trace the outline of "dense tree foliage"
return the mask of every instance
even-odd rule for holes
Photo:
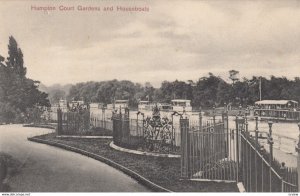
[[[132,82],[126,80],[122,81],[112,80],[111,81],[93,82],[79,83],[71,87],[68,97],[69,100],[83,100],[88,103],[93,102],[101,102],[107,104],[112,103],[114,99],[128,99],[131,106],[136,106],[139,100],[144,99],[148,96],[152,96],[152,92],[154,88],[152,86],[148,86],[144,88],[139,84],[135,84]]]
[[[26,69],[24,66],[23,54],[16,41],[13,37],[9,37],[8,52],[8,56],[6,60],[1,55],[0,62],[0,122],[18,122],[28,120],[29,116],[29,111],[36,107],[45,106],[50,106],[49,100],[47,98],[47,94],[38,90],[39,82],[33,80],[26,77]]]
[[[192,104],[195,109],[201,108],[209,108],[213,106],[221,107],[226,103],[236,107],[240,105],[244,106],[253,105],[255,101],[259,101],[259,84],[261,80],[262,94],[262,99],[292,99],[300,102],[300,78],[296,78],[293,80],[289,80],[284,77],[278,77],[272,76],[268,79],[264,77],[260,77],[254,76],[250,79],[244,78],[240,79],[237,77],[238,71],[230,70],[228,78],[233,82],[227,82],[220,77],[210,73],[205,77],[200,78],[195,82],[191,80],[186,82],[176,80],[172,82],[167,81],[163,81],[160,88],[154,88],[149,82],[144,85],[127,81],[120,81],[116,80],[97,82],[78,83],[71,88],[67,98],[70,100],[84,100],[88,102],[95,102],[112,103],[114,99],[129,99],[131,107],[136,107],[139,100],[148,100],[158,102],[170,103],[171,99],[188,99],[192,100]]]

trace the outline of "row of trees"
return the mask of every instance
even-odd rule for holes
[[[219,107],[229,103],[235,106],[241,105],[245,106],[249,105],[253,105],[255,101],[259,100],[259,86],[261,86],[262,92],[262,99],[292,99],[300,102],[300,78],[294,78],[292,81],[284,77],[278,77],[272,76],[268,78],[254,76],[249,79],[245,78],[239,79],[237,70],[229,70],[229,79],[233,82],[227,82],[220,77],[210,73],[206,76],[200,78],[196,81],[180,81],[176,80],[172,82],[167,81],[163,81],[160,88],[155,88],[148,82],[143,85],[126,80],[121,81],[115,80],[96,82],[88,82],[71,85],[57,87],[47,90],[51,94],[50,98],[52,103],[56,102],[61,98],[66,98],[69,100],[83,100],[88,103],[95,102],[101,102],[107,104],[111,103],[116,99],[128,99],[131,107],[136,107],[140,100],[148,100],[154,102],[160,102],[169,103],[173,99],[187,99],[192,100],[192,104],[194,108],[209,108],[213,106]],[[13,37],[9,37],[8,52],[8,56],[6,59],[0,55],[0,122],[11,122],[30,121],[38,109],[50,106],[47,93],[40,91],[39,88],[40,82],[30,79],[26,77],[26,68],[24,65],[23,54],[16,41]]]
[[[46,93],[42,92],[38,90],[39,81],[32,80],[26,77],[26,68],[24,65],[23,55],[22,51],[19,47],[15,39],[11,36],[9,37],[8,52],[8,56],[6,59],[0,55],[0,122],[4,122],[8,123],[29,121],[34,115],[36,109],[43,106],[47,107],[51,105],[50,104]]]
[[[155,88],[149,83],[143,85],[129,81],[120,81],[116,80],[97,82],[93,82],[79,83],[71,87],[70,91],[67,97],[70,100],[83,100],[87,102],[93,102],[112,103],[114,99],[128,99],[131,107],[136,107],[140,99],[141,100],[147,100],[155,102],[160,102],[169,103],[173,99],[187,99],[192,100],[193,107],[198,108],[198,107],[207,108],[214,106],[221,107],[226,103],[235,106],[241,105],[245,106],[254,104],[254,102],[260,99],[260,94],[259,89],[261,84],[262,94],[261,93],[262,99],[292,99],[300,102],[300,79],[298,78],[291,80],[284,77],[278,77],[272,76],[269,78],[253,76],[251,79],[244,78],[240,79],[238,77],[238,71],[234,70],[229,70],[229,78],[233,82],[227,82],[220,77],[210,73],[206,77],[202,77],[195,81],[190,80],[186,82],[176,80],[172,82],[163,81],[160,88]]]

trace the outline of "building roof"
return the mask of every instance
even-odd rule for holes
[[[281,105],[285,105],[290,102],[297,103],[298,105],[298,102],[293,100],[260,100],[262,101],[258,101],[254,103],[260,105],[264,104],[268,104]]]

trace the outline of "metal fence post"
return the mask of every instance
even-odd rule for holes
[[[271,168],[272,169],[273,153],[273,144],[274,144],[272,136],[272,126],[273,122],[271,121],[268,122],[269,128],[268,141],[270,154],[269,159],[269,170],[270,168],[269,174],[270,192],[272,192],[272,172]]]
[[[239,144],[238,140],[239,132],[239,123],[238,125],[239,121],[238,116],[236,116],[236,139],[235,137],[236,141],[236,162],[237,166],[236,171],[236,181],[239,182]]]
[[[284,185],[285,173],[286,169],[285,164],[286,163],[282,162],[280,168],[281,183],[281,192],[284,192]]]
[[[214,105],[213,108],[213,123],[214,125],[212,126],[215,126],[215,121],[216,113],[216,109]]]
[[[137,114],[136,128],[137,126],[136,131],[137,136],[139,134],[138,130],[138,126],[139,114],[141,113],[137,112],[136,116]]]
[[[258,186],[258,173],[257,171],[258,167],[257,162],[257,153],[255,153],[255,164],[254,162],[255,168],[255,192],[259,191],[258,190],[257,188]],[[255,127],[255,149],[258,150],[258,143],[259,145],[258,140],[258,116],[255,116],[255,124],[256,122]]]
[[[106,129],[105,128],[105,123],[104,125],[105,116],[104,118],[105,114],[104,115],[105,111],[105,110],[103,106],[102,107],[102,120],[101,118],[102,122],[101,124],[102,128]]]
[[[189,121],[186,117],[185,119],[181,118],[180,120],[181,138],[181,177],[185,179],[188,179],[190,176],[190,158],[189,160],[190,151],[189,144],[190,146],[189,139]]]
[[[260,144],[258,142],[258,116],[255,116],[255,124],[256,122],[255,131],[255,137],[256,145]]]
[[[229,141],[228,126],[228,117],[227,106],[225,102],[224,104],[224,111],[222,115],[223,130],[225,142],[225,150],[224,148],[225,153],[225,157],[228,158],[229,154]]]
[[[298,141],[298,143],[296,147],[296,152],[298,153],[297,160],[297,164],[298,180],[298,192],[300,192],[300,133],[298,137],[299,138]],[[300,131],[300,123],[298,123],[299,133]]]
[[[60,135],[62,131],[62,111],[59,107],[59,109],[57,109],[57,135]]]
[[[143,119],[142,124],[142,135],[144,139],[144,128],[145,124],[144,113],[142,113],[142,121]]]
[[[202,114],[201,107],[199,107],[199,129],[201,132],[202,128]]]

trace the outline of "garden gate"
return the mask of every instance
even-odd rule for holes
[[[235,151],[236,136],[233,131],[229,133],[228,126],[228,118],[226,113],[222,115],[221,119],[214,116],[209,120],[204,123],[202,121],[201,112],[200,115],[198,124],[190,124],[189,119],[183,117],[180,121],[181,133],[181,150],[182,154],[181,165],[182,170],[181,173],[183,178],[202,180],[215,180],[234,181],[237,174],[235,160],[236,160]]]
[[[217,121],[214,115],[213,120],[203,124],[201,120],[198,126],[191,125],[188,119],[181,119],[181,138],[182,142],[181,149],[181,174],[182,178],[196,180],[224,181],[231,182],[242,182],[247,192],[298,192],[298,173],[296,168],[287,168],[284,163],[281,163],[273,157],[272,121],[268,122],[269,126],[269,132],[266,137],[262,136],[263,132],[259,132],[258,127],[258,121],[256,117],[256,127],[254,131],[248,131],[248,125],[247,116],[236,116],[235,123],[237,127],[233,130],[228,130],[228,117],[226,113],[222,115],[222,119]],[[267,139],[269,149],[267,151],[259,140]],[[297,148],[300,149],[300,142]],[[254,132],[254,136],[250,134]]]
[[[57,134],[60,135],[64,134],[69,135],[81,133],[85,131],[88,131],[90,127],[90,114],[88,109],[85,109],[76,111],[72,111],[62,112],[61,108],[60,110],[59,108],[57,111],[57,119],[58,123],[57,128]]]

